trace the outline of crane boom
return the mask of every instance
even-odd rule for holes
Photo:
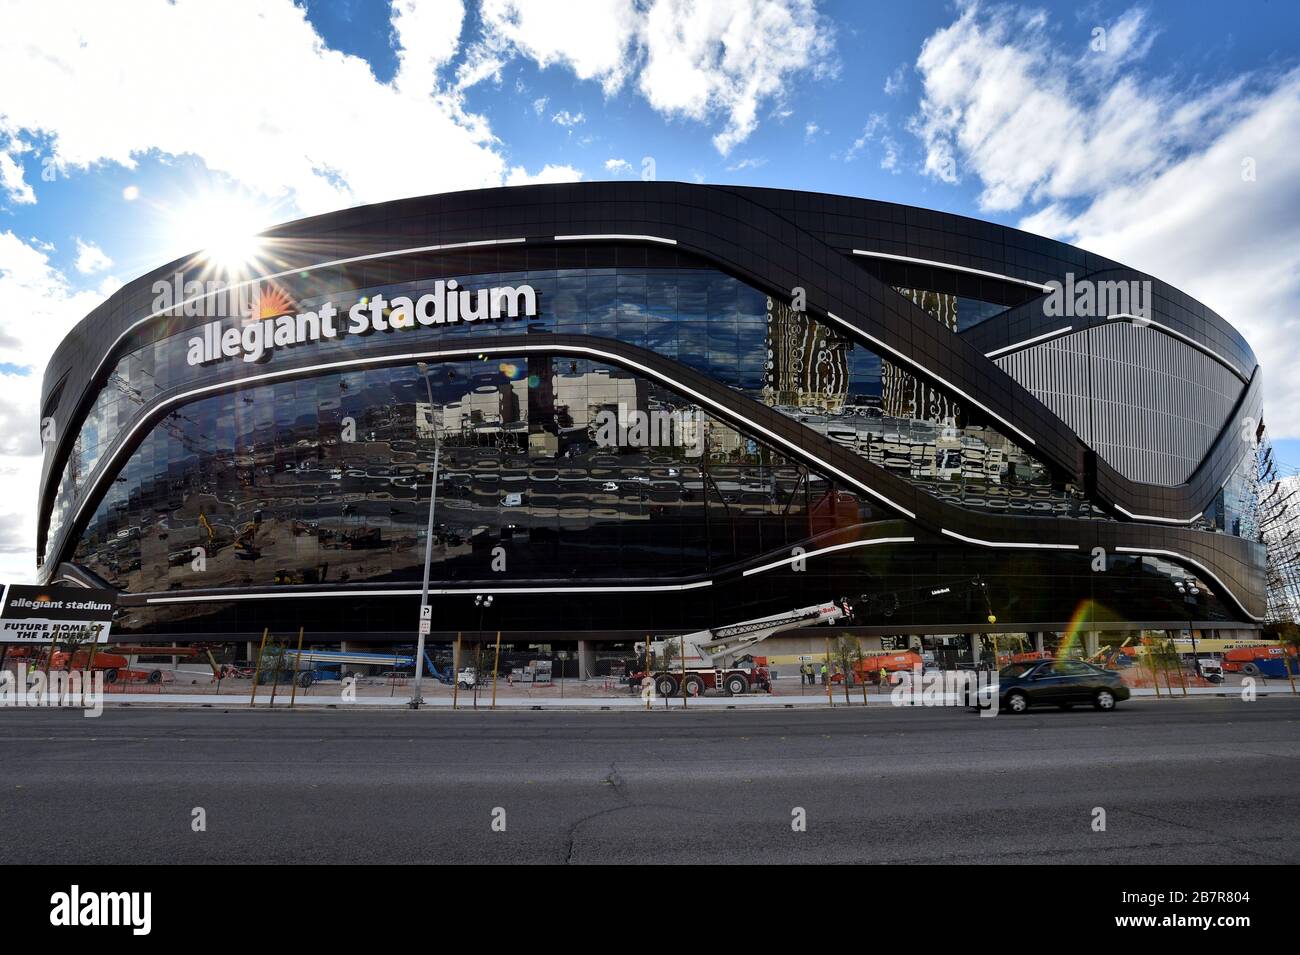
[[[662,654],[666,644],[674,643],[679,639],[686,669],[712,669],[730,667],[737,656],[775,635],[800,626],[833,623],[849,616],[849,611],[833,600],[824,603],[684,635],[679,638],[660,639],[652,643],[652,650],[657,655]]]

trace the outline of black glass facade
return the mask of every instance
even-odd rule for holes
[[[872,509],[853,495],[662,387],[616,367],[568,357],[504,355],[481,361],[444,363],[434,368],[432,409],[418,370],[410,365],[318,376],[217,395],[190,403],[151,433],[122,469],[79,542],[76,561],[124,591],[157,593],[220,587],[261,587],[419,581],[423,565],[435,428],[441,445],[433,556],[437,580],[564,580],[689,577],[873,520]]]
[[[528,330],[609,337],[665,355],[771,406],[942,499],[970,508],[1097,519],[1105,516],[1079,490],[1009,438],[876,353],[820,321],[715,270],[696,268],[608,268],[465,274],[452,277],[464,288],[529,285],[537,291],[539,313]],[[135,349],[120,359],[83,423],[63,473],[50,522],[51,535],[61,527],[110,442],[141,408],[171,388],[219,379],[226,368],[196,369],[184,360],[193,331],[181,331]],[[321,363],[365,354],[367,347],[388,344],[389,338],[342,337],[313,344],[314,358]],[[518,324],[455,324],[439,330],[439,343],[519,332]],[[433,280],[359,290],[356,297],[417,297],[434,287]],[[926,293],[917,297],[936,310],[941,302],[960,315],[955,297]],[[331,296],[319,296],[296,303],[298,310],[318,308]]]
[[[179,310],[151,317],[143,279],[81,379],[53,366],[43,406],[70,435],[48,445],[42,537],[46,576],[85,573],[127,593],[123,634],[254,634],[273,624],[357,635],[407,632],[423,567],[435,444],[440,450],[431,568],[443,632],[474,625],[465,594],[499,592],[498,624],[521,632],[633,633],[647,628],[700,627],[845,595],[857,599],[861,627],[957,632],[995,615],[1006,628],[1180,620],[1186,611],[1172,581],[1193,573],[1206,585],[1197,619],[1249,625],[1254,583],[1252,492],[1237,449],[1213,445],[1185,488],[1126,485],[1028,392],[964,345],[966,335],[991,337],[1036,294],[979,263],[979,280],[935,267],[861,261],[840,253],[832,218],[810,219],[797,198],[782,214],[800,222],[793,240],[753,196],[749,227],[735,230],[718,210],[700,217],[687,201],[659,211],[593,208],[584,222],[502,204],[478,218],[523,239],[384,259],[377,250],[412,248],[411,226],[356,210],[337,221],[365,238],[342,250],[295,239],[302,263],[260,282],[264,318],[427,294],[454,281],[463,289],[530,288],[537,309],[518,318],[338,335],[272,351],[260,361],[190,361],[207,316]],[[438,223],[473,240],[488,226],[448,212]],[[602,231],[594,219],[620,214],[636,221]],[[1001,271],[1025,271],[1031,258],[1011,256]],[[428,392],[416,358],[429,360]]]

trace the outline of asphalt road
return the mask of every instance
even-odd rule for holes
[[[1249,703],[1226,699],[1127,703],[1112,713],[1046,711],[987,719],[959,710],[636,712],[255,711],[111,709],[94,721],[68,711],[0,710],[0,848],[6,863],[413,862],[1069,862],[1298,863],[1300,855],[1300,700],[1272,698]],[[1106,831],[1093,831],[1094,806],[1105,810]],[[191,829],[196,806],[206,813],[206,832]],[[806,813],[806,831],[791,830],[796,806]],[[496,808],[504,810],[505,832],[492,828]]]

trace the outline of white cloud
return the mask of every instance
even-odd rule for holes
[[[858,156],[869,143],[876,139],[878,133],[883,129],[888,129],[888,119],[884,114],[878,113],[870,114],[861,134],[855,139],[843,156],[844,162],[851,162]]]
[[[899,65],[886,79],[883,88],[884,93],[889,96],[894,96],[906,90],[907,86],[906,74],[909,66],[905,63]]]
[[[36,499],[41,467],[41,447],[38,439],[39,391],[31,377],[8,372],[0,372],[0,388],[6,397],[0,404],[0,579],[10,583],[35,582]]]
[[[102,301],[102,296],[93,291],[76,289],[66,276],[50,263],[49,250],[25,241],[11,232],[0,232],[0,310],[6,317],[0,328],[0,365],[12,365],[31,369],[37,382],[55,346],[78,321]],[[6,393],[0,392],[1,405]]]
[[[820,131],[819,125],[816,122],[810,121],[805,124],[805,142],[812,142]]]
[[[22,372],[0,371],[0,577],[11,582],[35,579],[36,500],[41,461],[38,433],[41,374],[55,346],[81,318],[99,304],[117,282],[106,278],[103,292],[76,289],[49,261],[50,245],[35,240],[27,242],[9,231],[0,232],[0,305],[7,320],[0,327],[0,364],[17,366]]]
[[[569,68],[579,79],[599,81],[607,94],[616,92],[627,77],[627,50],[638,18],[632,3],[612,0],[483,0],[479,11],[484,33],[467,51],[465,59],[457,74],[457,85],[461,90],[487,79],[499,80],[502,67],[520,53],[544,68],[555,65]]]
[[[612,158],[605,161],[604,166],[605,170],[610,173],[615,175],[628,174],[633,174],[634,168],[631,163],[624,159],[620,158]]]
[[[1008,211],[1026,202],[1074,197],[1151,175],[1241,117],[1242,89],[1240,79],[1191,93],[1177,91],[1169,81],[1142,82],[1125,72],[1080,69],[1081,58],[1103,54],[1065,50],[1056,44],[1045,13],[1002,7],[985,9],[973,2],[964,4],[958,20],[926,39],[916,63],[924,95],[911,127],[927,146],[926,172],[951,183],[961,176],[952,168],[960,156],[962,169],[971,169],[984,184],[978,202],[985,211]],[[1117,20],[1107,56],[1112,63],[1126,64],[1149,46],[1141,36],[1145,15],[1132,10]]]
[[[881,142],[883,152],[879,167],[894,174],[898,174],[902,171],[899,167],[901,146],[892,136],[883,136]]]
[[[77,271],[83,274],[90,274],[106,270],[112,266],[112,260],[94,242],[85,242],[80,238],[76,238],[77,255],[75,266]]]
[[[458,39],[465,12],[463,0],[392,0],[391,18],[397,42],[398,69],[393,85],[408,95],[419,97],[437,92],[437,72],[445,66],[458,50]]]
[[[67,173],[106,161],[133,168],[142,154],[193,154],[211,169],[264,196],[291,200],[291,211],[308,215],[362,202],[501,184],[508,174],[507,163],[485,119],[466,110],[461,94],[438,77],[456,50],[463,11],[460,0],[398,0],[392,18],[400,65],[393,83],[380,83],[365,60],[330,49],[312,27],[303,9],[288,0],[210,4],[138,0],[127,18],[111,5],[40,0],[6,9],[7,21],[21,21],[21,29],[0,31],[0,136],[19,141],[48,137],[53,157]],[[164,52],[184,67],[164,83],[154,69],[122,59],[124,49]]]
[[[750,157],[738,161],[726,167],[730,171],[741,171],[749,169],[757,169],[767,164],[767,159],[763,157]]]
[[[545,96],[534,99],[532,105],[535,113],[540,116],[544,113],[548,102],[548,97],[543,97]]]
[[[512,167],[506,179],[506,185],[526,185],[530,184],[575,182],[582,179],[582,173],[574,167],[563,164],[546,164],[542,169],[530,175],[523,166]]]
[[[562,110],[552,115],[552,122],[563,127],[570,128],[584,123],[586,118],[583,112],[579,112],[575,114],[567,110]]]
[[[817,78],[835,73],[834,30],[810,0],[655,0],[640,5],[629,0],[485,0],[482,7],[483,37],[471,48],[457,77],[461,89],[499,74],[503,66],[515,56],[525,56],[544,68],[558,64],[572,71],[577,78],[599,83],[606,95],[613,95],[635,77],[636,87],[657,112],[703,123],[722,116],[723,125],[712,141],[723,156],[755,131],[759,107],[768,100],[780,101],[792,76],[806,72]]]
[[[989,209],[1022,211],[1020,227],[1068,241],[1164,279],[1209,306],[1244,333],[1263,366],[1267,423],[1274,438],[1300,436],[1300,292],[1300,106],[1300,71],[1239,76],[1216,86],[1189,89],[1167,77],[1142,78],[1118,68],[1079,70],[1081,53],[1062,49],[1054,40],[1044,17],[966,6],[955,23],[928,38],[918,61],[925,101],[916,128],[928,150],[927,164],[950,155],[982,184],[981,204]],[[1149,48],[1152,29],[1140,11],[1128,11],[1107,31],[1110,53],[1129,65]],[[1243,177],[1243,162],[1253,160],[1256,180]]]
[[[25,180],[22,166],[6,151],[0,151],[0,195],[18,204],[28,204],[35,203],[36,199],[33,189]]]

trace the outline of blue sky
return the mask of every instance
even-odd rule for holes
[[[129,19],[108,4],[41,1],[0,7],[0,361],[0,491],[0,556],[0,569],[30,557],[37,392],[46,357],[64,332],[120,283],[179,255],[285,219],[394,197],[505,183],[639,176],[648,157],[657,179],[778,186],[873,197],[983,217],[1078,243],[1164,278],[1214,307],[1245,332],[1265,366],[1267,420],[1288,473],[1300,459],[1300,231],[1300,4],[1277,2],[1058,3],[826,2],[807,0],[566,0],[559,2],[428,0],[265,0],[259,3],[138,0]]]

